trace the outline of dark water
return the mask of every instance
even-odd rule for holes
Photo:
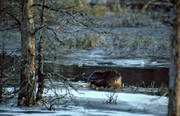
[[[169,68],[165,67],[127,67],[109,66],[83,66],[81,67],[77,65],[69,65],[69,66],[53,64],[46,64],[45,67],[45,72],[53,72],[61,74],[65,77],[67,78],[71,78],[73,81],[77,81],[82,80],[87,81],[88,78],[90,74],[97,70],[107,71],[108,70],[114,70],[118,72],[122,75],[122,83],[124,83],[126,85],[131,85],[147,87],[153,86],[154,87],[159,87],[163,84],[167,86],[168,84],[169,77],[168,72],[169,72]]]

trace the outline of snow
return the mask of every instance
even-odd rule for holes
[[[113,92],[107,91],[100,91],[88,89],[79,89],[78,91],[72,90],[71,91],[71,92],[74,96],[74,101],[77,103],[73,106],[70,107],[74,107],[69,111],[57,111],[57,113],[62,113],[60,114],[66,115],[66,114],[74,116],[78,115],[82,116],[87,115],[98,115],[117,116],[121,115],[126,116],[147,116],[166,115],[167,113],[168,99],[167,97],[163,97],[151,95],[141,94],[136,94],[120,92],[116,92],[114,96],[117,96],[117,104],[105,104],[104,101],[108,100],[107,96]],[[50,90],[47,94],[51,95],[55,94],[51,91]],[[60,92],[64,93],[66,91],[64,90]]]
[[[155,60],[147,59],[141,58],[143,59],[137,58],[132,59],[114,58],[108,58],[107,60],[106,56],[101,56],[97,54],[94,55],[94,53],[91,54],[91,51],[87,50],[87,52],[85,53],[82,52],[80,56],[78,52],[77,55],[75,51],[72,56],[67,56],[67,58],[65,59],[61,59],[54,61],[44,61],[47,63],[53,63],[65,65],[71,65],[75,64],[78,65],[78,64],[90,66],[113,66],[130,67],[155,67],[153,66],[160,67],[167,67],[171,64],[165,60]],[[86,54],[87,53],[89,54]]]
[[[55,104],[56,111],[50,111],[46,110],[41,107],[37,106],[29,107],[18,107],[14,105],[11,105],[14,103],[9,102],[1,104],[0,105],[0,115],[3,115],[8,116],[6,115],[15,116],[42,116],[40,115],[47,116],[67,115],[70,116],[123,116],[157,116],[162,115],[162,116],[167,114],[168,99],[167,97],[151,95],[135,93],[131,93],[121,92],[122,91],[115,92],[114,98],[115,100],[117,96],[117,103],[115,104],[107,104],[104,102],[108,100],[108,95],[112,95],[114,92],[108,90],[101,90],[101,91],[91,89],[86,86],[82,86],[86,84],[87,83],[79,82],[75,82],[77,83],[72,83],[79,89],[77,91],[71,88],[69,88],[70,91],[73,96],[73,101],[69,101],[67,106],[65,107],[62,105]],[[59,90],[57,87],[56,91],[57,93],[58,91],[60,95],[67,93],[66,89],[61,85],[64,85],[60,82],[54,82],[54,84],[60,85],[60,86]],[[45,91],[48,89],[45,89],[44,95],[49,96],[54,96],[54,92],[53,90]],[[50,86],[50,83],[46,83],[46,84]],[[8,90],[11,88],[7,88]]]

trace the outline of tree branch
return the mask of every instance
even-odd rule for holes
[[[45,25],[43,25],[37,28],[35,28],[35,30],[33,34],[37,34],[35,33],[45,27],[47,26]]]
[[[59,39],[57,34],[56,29],[54,29],[50,27],[47,26],[46,29],[50,31],[54,34],[56,41],[60,42],[62,45],[65,45],[64,42]]]
[[[21,23],[19,19],[11,13],[9,12],[5,12],[16,21],[18,25],[21,25]]]
[[[8,15],[16,21],[17,25],[21,25],[21,23],[19,19],[13,14],[3,9],[1,9],[0,12],[3,12]]]
[[[11,25],[8,27],[0,29],[0,31],[5,31],[9,30],[16,29],[20,27],[18,24],[13,24],[15,25]]]
[[[59,11],[63,11],[75,8],[75,6],[63,7],[62,6],[58,8],[53,8],[49,6],[40,4],[33,4],[32,7],[44,7],[46,9],[58,12]]]

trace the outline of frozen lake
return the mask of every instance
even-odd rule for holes
[[[107,53],[108,51],[101,49],[91,49],[89,50],[67,50],[63,51],[62,55],[61,55],[55,59],[48,59],[47,57],[46,63],[52,63],[64,65],[75,65],[84,66],[82,65],[91,66],[111,66],[128,67],[167,67],[169,66],[169,62],[165,59],[158,59],[134,58],[122,58],[117,56],[107,55]],[[51,57],[50,55],[49,57]]]

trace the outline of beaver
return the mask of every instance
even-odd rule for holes
[[[91,74],[88,79],[91,85],[94,85],[98,87],[111,88],[119,88],[121,87],[122,79],[121,75],[117,72],[115,71],[109,70],[111,71],[96,71]]]

